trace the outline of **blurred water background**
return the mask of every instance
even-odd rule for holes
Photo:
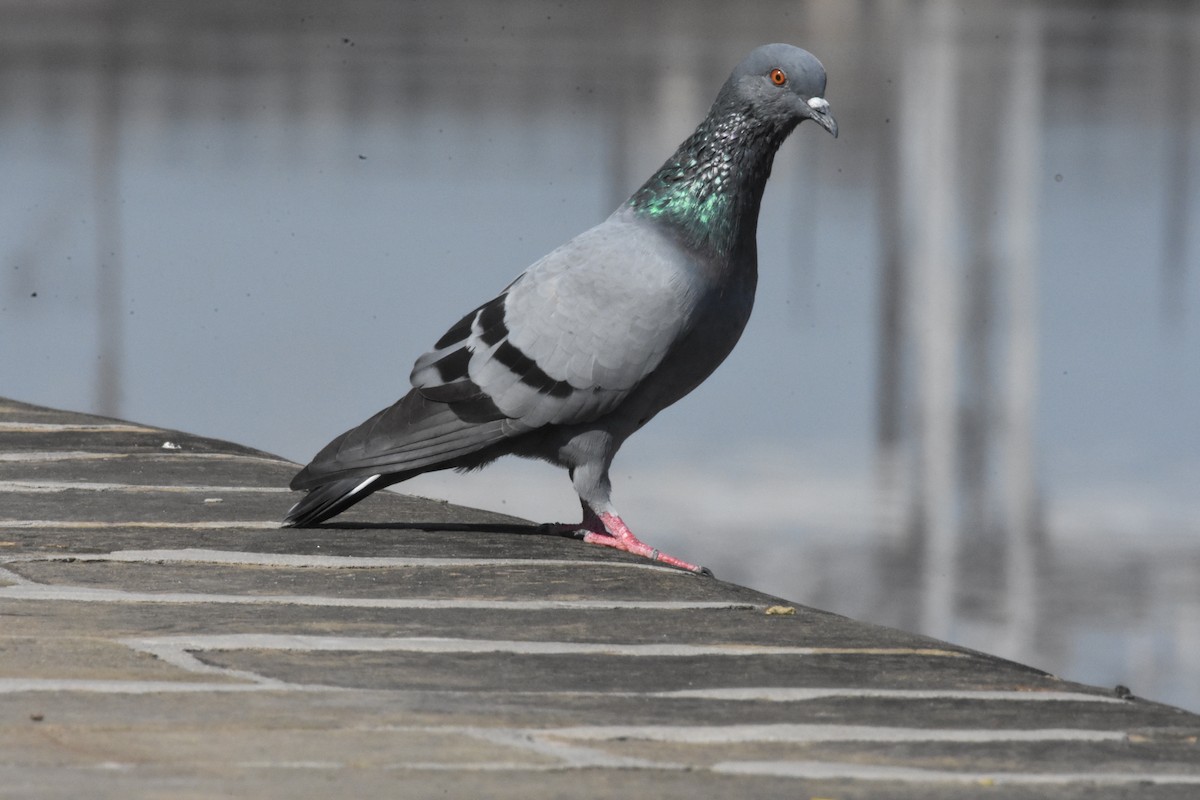
[[[0,395],[225,437],[304,462],[334,435],[401,396],[412,361],[467,309],[490,297],[535,258],[608,215],[698,123],[733,64],[758,43],[783,40],[811,49],[826,65],[839,140],[803,124],[779,153],[760,221],[760,295],[740,347],[710,381],[627,443],[614,467],[615,499],[632,528],[657,546],[712,567],[720,577],[863,619],[925,632],[1091,682],[1200,710],[1200,88],[1200,6],[1165,2],[682,2],[175,2],[2,0],[0,25]],[[508,459],[474,476],[426,475],[401,488],[542,520],[573,520],[579,511],[567,478],[548,466]]]

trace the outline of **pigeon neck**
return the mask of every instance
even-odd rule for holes
[[[759,207],[775,153],[794,125],[785,129],[778,125],[756,120],[747,109],[724,107],[720,100],[709,115],[676,152],[629,200],[629,206],[636,213],[672,227],[685,243],[700,251],[727,258],[739,252],[753,252]]]

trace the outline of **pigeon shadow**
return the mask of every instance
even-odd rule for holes
[[[414,530],[434,532],[467,532],[551,536],[578,540],[583,538],[584,530],[565,529],[560,525],[552,523],[538,524],[534,523],[524,524],[466,523],[429,521],[391,522],[361,522],[333,521],[305,527],[304,529],[348,530]],[[701,567],[699,574],[706,577],[715,578],[714,572],[706,567]]]
[[[321,523],[310,528],[349,530],[361,529],[384,530],[404,530],[466,532],[553,536],[564,538],[580,538],[578,532],[573,530],[564,530],[557,525],[532,523],[526,524],[442,522],[436,521],[384,522],[362,522],[335,521]]]

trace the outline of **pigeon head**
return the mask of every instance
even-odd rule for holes
[[[812,119],[836,138],[838,129],[825,98],[826,74],[821,62],[808,51],[786,44],[769,44],[757,48],[736,66],[722,91],[717,103],[745,104],[754,116],[775,122],[787,131],[804,119]]]
[[[734,68],[707,115],[694,132],[628,202],[633,213],[670,229],[680,240],[715,263],[748,263],[755,258],[755,233],[760,204],[776,151],[800,122],[809,118],[837,137],[837,125],[824,98],[826,76],[822,64],[809,52],[787,44],[768,44],[756,49]]]

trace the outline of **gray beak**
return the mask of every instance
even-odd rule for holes
[[[835,139],[839,133],[837,123],[829,111],[829,104],[823,97],[814,97],[807,100],[807,105],[810,110],[809,117],[830,133]]]

